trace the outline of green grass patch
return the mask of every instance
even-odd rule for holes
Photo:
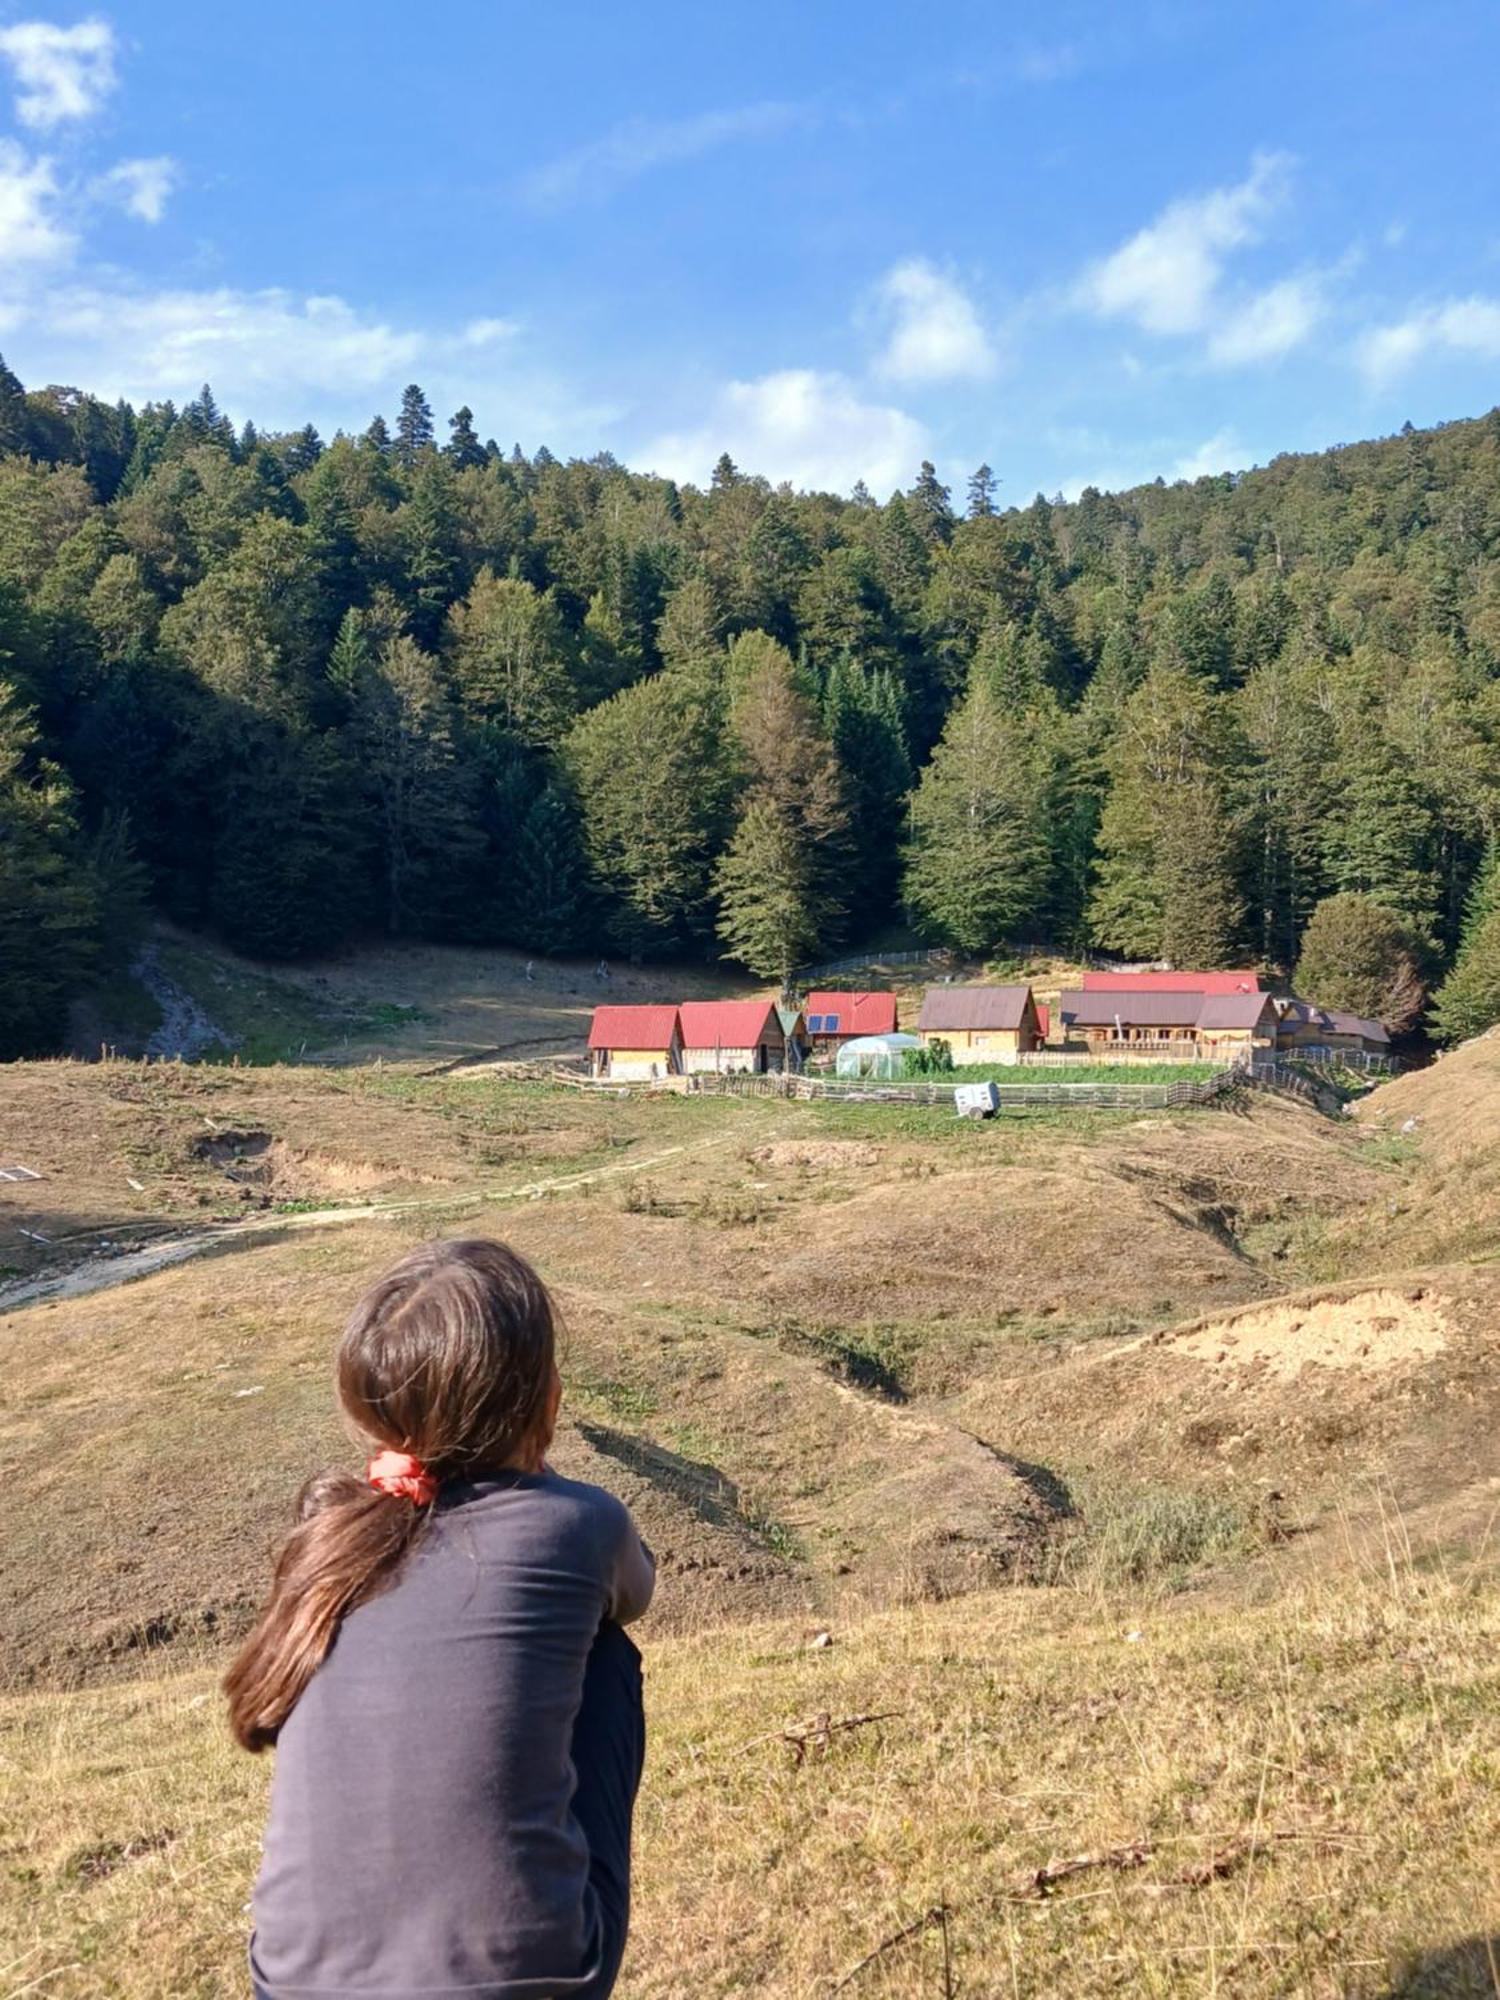
[[[991,1081],[1003,1084],[1049,1085],[1058,1084],[1151,1084],[1204,1081],[1216,1076],[1225,1065],[1198,1061],[1180,1062],[1083,1063],[1064,1065],[985,1064],[957,1065],[948,1074],[955,1084]]]
[[[809,1355],[836,1376],[859,1388],[893,1402],[906,1402],[912,1386],[911,1371],[923,1343],[914,1328],[870,1323],[861,1327],[808,1325],[789,1321],[747,1330],[772,1340],[781,1350]]]
[[[1276,1522],[1233,1496],[1206,1490],[1157,1485],[1133,1487],[1086,1474],[1070,1487],[1077,1516],[1075,1529],[1058,1542],[1051,1581],[1099,1594],[1126,1589],[1153,1588],[1170,1592],[1183,1588],[1196,1571],[1249,1553],[1282,1534]]]

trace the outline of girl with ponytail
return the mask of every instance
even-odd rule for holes
[[[276,1749],[270,1811],[255,1898],[250,1967],[258,2000],[406,2000],[602,1999],[614,1989],[628,1925],[631,1820],[645,1750],[639,1654],[622,1628],[648,1607],[654,1565],[622,1504],[600,1489],[560,1478],[545,1465],[561,1397],[552,1302],[532,1267],[498,1242],[429,1243],[403,1258],[357,1304],[337,1350],[340,1405],[371,1454],[365,1474],[320,1474],[306,1485],[263,1612],[225,1679],[231,1728],[246,1750]]]

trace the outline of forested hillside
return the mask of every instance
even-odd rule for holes
[[[1500,1015],[1500,872],[1487,863],[1500,814],[1500,415],[1294,459],[1249,474],[1001,510],[988,467],[956,502],[928,466],[889,502],[778,490],[721,460],[706,492],[630,472],[607,456],[570,462],[482,443],[460,409],[441,443],[419,388],[360,437],[235,433],[207,391],[185,408],[108,406],[70,389],[28,393],[0,368],[0,1055],[54,1046],[68,996],[130,945],[152,907],[263,958],[325,952],[369,932],[564,950],[730,955],[768,976],[906,916],[924,936],[975,952],[1037,938],[1184,963],[1252,960],[1290,971],[1319,901],[1333,958],[1394,991],[1444,979],[1438,1024],[1460,1034]]]

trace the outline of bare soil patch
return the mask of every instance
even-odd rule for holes
[[[752,1151],[748,1157],[755,1165],[774,1168],[804,1168],[827,1169],[866,1168],[880,1164],[885,1157],[886,1149],[876,1144],[853,1141],[799,1139],[778,1141]]]
[[[1173,1349],[1219,1367],[1262,1367],[1284,1380],[1296,1380],[1309,1367],[1375,1372],[1401,1367],[1441,1353],[1448,1343],[1443,1302],[1422,1287],[1407,1294],[1384,1288],[1347,1297],[1318,1298],[1302,1306],[1275,1305],[1179,1336],[1172,1343]]]

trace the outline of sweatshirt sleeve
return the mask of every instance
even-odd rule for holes
[[[607,1616],[619,1624],[628,1624],[641,1617],[650,1605],[655,1588],[656,1574],[654,1557],[640,1536],[628,1510],[622,1506],[608,1593]]]

